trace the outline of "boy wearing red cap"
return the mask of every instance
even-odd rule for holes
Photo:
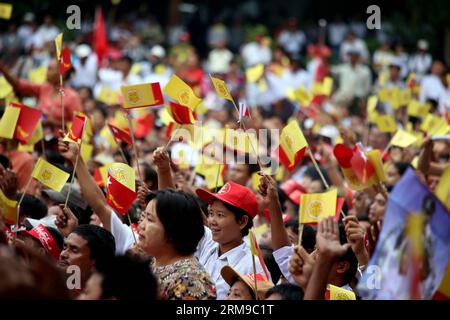
[[[217,299],[220,300],[225,299],[229,290],[229,286],[220,274],[221,270],[224,266],[228,265],[241,274],[246,274],[253,273],[252,255],[248,244],[243,241],[243,237],[247,236],[249,230],[253,225],[253,219],[256,215],[258,211],[258,203],[256,197],[252,191],[246,187],[240,185],[233,182],[227,182],[216,194],[203,189],[197,189],[196,192],[200,198],[209,204],[208,211],[208,224],[209,228],[205,228],[205,235],[198,245],[196,255],[201,263],[202,263],[210,274],[212,279],[216,283]],[[256,261],[256,273],[264,273],[263,269],[257,258]]]

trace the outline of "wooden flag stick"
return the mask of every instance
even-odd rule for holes
[[[330,189],[330,187],[323,175],[323,174],[312,153],[310,148],[308,146],[308,151],[307,151],[310,157],[317,172],[318,172],[321,179],[326,189]],[[346,216],[342,209],[341,210],[340,212],[343,217],[347,217]]]
[[[61,101],[62,119],[62,131],[65,135],[65,116],[64,99],[64,95],[63,82],[63,78],[61,73],[60,75],[60,91]],[[59,60],[59,64],[61,61],[62,60]]]
[[[79,158],[81,154],[81,152],[83,141],[86,124],[87,121],[86,116],[83,124],[83,128],[82,131],[80,144],[78,152],[75,159],[74,167],[72,173],[71,180],[69,185],[69,189],[65,200],[64,208],[68,207],[67,206],[70,195],[74,181],[75,173],[78,163]]]
[[[169,140],[166,144],[163,149],[163,150],[165,153],[171,144],[173,140],[172,137],[172,136],[169,139]],[[180,128],[181,127],[179,127],[175,129],[173,136],[176,136],[177,133]],[[182,138],[181,136],[180,138]]]
[[[257,292],[257,288],[256,271],[256,266],[255,257],[253,253],[252,254],[252,260],[253,270],[254,280],[255,290],[255,294],[256,300],[260,300],[258,298]]]
[[[44,138],[45,140],[44,136],[41,140],[42,156],[46,161],[46,154],[45,143]]]
[[[19,200],[17,207],[16,222],[14,234],[14,240],[15,240],[17,232],[19,228],[20,206],[29,187],[33,177],[30,174],[30,176],[23,190],[22,189],[22,194]]]
[[[298,241],[298,245],[301,246],[302,244],[302,237],[304,226],[304,224],[303,223],[299,223],[298,234],[299,238]]]
[[[126,158],[123,150],[122,149],[121,145],[118,143],[119,151],[125,163],[129,165],[129,164]]]
[[[134,232],[132,226],[132,222],[130,216],[130,215],[128,212],[127,215],[130,226],[134,241],[135,245],[137,245],[137,240]]]
[[[218,185],[219,176],[221,171],[221,165],[219,162],[218,168],[215,184],[215,189],[214,193],[217,193]]]
[[[128,112],[127,117],[129,123],[130,131],[130,135],[131,135],[134,152],[137,169],[140,181],[142,183],[145,181],[143,180],[140,168],[138,156],[137,149],[135,141],[134,132],[132,124],[131,113],[129,113]]]

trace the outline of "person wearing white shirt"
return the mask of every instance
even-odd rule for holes
[[[230,69],[230,64],[233,58],[232,52],[226,48],[226,42],[222,40],[223,41],[217,41],[213,50],[211,50],[208,56],[208,65],[210,73],[217,74],[227,74]]]
[[[271,50],[267,45],[263,35],[257,35],[256,40],[247,44],[243,46],[241,54],[246,68],[250,67],[257,64],[261,63],[266,65],[270,63],[272,59],[272,54]]]
[[[367,63],[369,60],[369,53],[366,45],[362,39],[356,38],[355,34],[351,31],[347,34],[346,40],[341,44],[340,51],[340,58],[342,62],[349,62],[349,52],[352,51],[358,51],[360,54],[362,64],[363,63]]]
[[[92,54],[91,48],[86,44],[82,44],[77,46],[75,51],[77,59],[74,59],[73,63],[73,67],[75,71],[71,77],[71,83],[74,88],[79,88],[84,86],[88,87],[92,89],[96,82],[97,69],[98,63],[96,54]]]
[[[422,39],[418,41],[417,48],[418,52],[412,56],[409,61],[409,71],[416,74],[417,81],[420,81],[430,69],[432,63],[432,59],[431,54],[427,53],[428,47],[428,42]]]
[[[60,32],[59,28],[54,25],[51,16],[48,15],[44,17],[43,25],[40,26],[34,34],[33,37],[32,43],[34,47],[38,48],[42,48],[45,44],[45,43],[54,41],[54,40],[59,33]]]
[[[196,256],[210,274],[213,281],[215,282],[218,300],[225,299],[228,293],[230,288],[226,281],[222,278],[221,271],[224,266],[228,265],[241,274],[246,275],[254,272],[253,268],[252,255],[249,245],[242,239],[247,235],[249,230],[253,225],[253,219],[256,215],[258,211],[258,203],[256,197],[250,189],[232,182],[227,182],[216,194],[203,189],[196,189],[197,195],[204,201],[208,203],[208,227],[205,227],[205,235],[201,240],[197,248]],[[264,274],[264,270],[258,259],[255,259],[256,269],[256,273],[260,273]]]
[[[431,74],[424,77],[420,83],[421,87],[419,99],[421,103],[425,103],[428,100],[434,100],[438,103],[445,94],[446,89],[444,85],[442,77],[443,77],[445,70],[444,64],[440,61],[434,61],[431,67]]]
[[[292,17],[288,21],[288,29],[282,31],[279,36],[278,39],[279,44],[283,47],[284,50],[291,54],[296,54],[300,53],[303,49],[306,43],[306,39],[305,35],[302,31],[297,29],[297,22],[296,18]]]

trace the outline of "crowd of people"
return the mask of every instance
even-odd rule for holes
[[[0,35],[0,101],[3,107],[18,101],[42,111],[42,140],[28,148],[15,139],[0,138],[0,184],[2,209],[6,200],[20,200],[17,223],[6,221],[0,210],[0,298],[58,299],[239,300],[324,300],[331,287],[344,289],[360,300],[357,285],[375,250],[392,190],[410,168],[433,192],[450,163],[449,121],[450,109],[450,79],[446,62],[432,57],[427,39],[417,39],[417,46],[408,51],[398,39],[385,35],[379,38],[379,46],[373,53],[366,47],[363,28],[340,21],[317,27],[318,38],[311,39],[302,31],[295,18],[286,18],[286,25],[274,34],[258,27],[245,29],[239,20],[231,24],[218,18],[207,32],[208,53],[202,57],[192,42],[194,36],[181,27],[162,28],[153,18],[107,24],[108,48],[102,57],[94,41],[95,25],[85,22],[73,41],[62,40],[71,50],[72,68],[61,80],[54,40],[61,31],[47,14],[39,26],[33,13],[27,13],[18,27],[14,23]],[[269,146],[247,149],[243,161],[225,162],[213,176],[197,171],[203,145],[172,137],[163,106],[135,109],[124,116],[120,87],[128,85],[158,82],[163,89],[175,73],[203,100],[195,109],[198,123],[207,128],[282,130],[290,121],[297,121],[311,149],[294,168],[285,169]],[[382,157],[385,182],[360,190],[350,189],[332,149],[338,142],[352,148],[360,142],[367,151],[379,149]],[[119,214],[107,203],[106,192],[109,184],[98,172],[113,162],[127,163],[135,169],[137,197],[126,215]],[[300,195],[326,192],[330,186],[335,187],[344,201],[339,219],[326,218],[313,225],[299,225]],[[73,175],[59,193],[30,178],[38,157]],[[68,128],[78,111],[89,117],[92,132],[85,143],[93,148],[88,156],[79,157],[81,146],[64,138],[61,128]],[[248,106],[250,117],[241,117],[233,101],[220,98],[211,82],[210,75],[224,80],[235,102]],[[107,124],[129,129],[128,117],[133,118],[133,144],[115,141]],[[397,130],[405,130],[416,137],[416,142],[403,147],[389,143]],[[438,136],[423,124],[429,114],[446,121]],[[372,115],[392,116],[396,129],[387,131]],[[280,168],[269,175],[255,158],[267,157]],[[408,100],[383,98],[383,92],[409,91]],[[253,233],[262,258],[254,255]],[[330,90],[316,89],[331,79]],[[412,110],[412,100],[425,112]],[[443,202],[448,206],[450,202],[448,191]],[[370,107],[371,97],[377,97],[377,102]]]

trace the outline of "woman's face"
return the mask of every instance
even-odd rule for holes
[[[399,181],[400,177],[400,175],[395,165],[391,164],[387,169],[386,174],[386,185],[389,186],[393,186]]]
[[[227,296],[227,300],[253,300],[250,289],[243,281],[238,280],[231,286],[229,292]]]
[[[156,210],[156,200],[152,199],[148,204],[143,214],[142,220],[140,219],[138,231],[139,237],[139,244],[142,249],[149,255],[157,258],[160,252],[164,251],[167,244],[164,227],[158,217]]]
[[[371,224],[373,224],[377,221],[383,219],[384,214],[386,205],[386,201],[384,197],[380,192],[376,196],[374,201],[370,207],[369,214],[369,220]]]
[[[208,224],[212,232],[212,236],[213,240],[223,245],[234,241],[242,239],[241,231],[246,225],[249,217],[245,216],[241,219],[240,223],[236,222],[234,213],[227,209],[222,202],[216,200],[209,206],[208,211],[209,211],[208,218]]]

